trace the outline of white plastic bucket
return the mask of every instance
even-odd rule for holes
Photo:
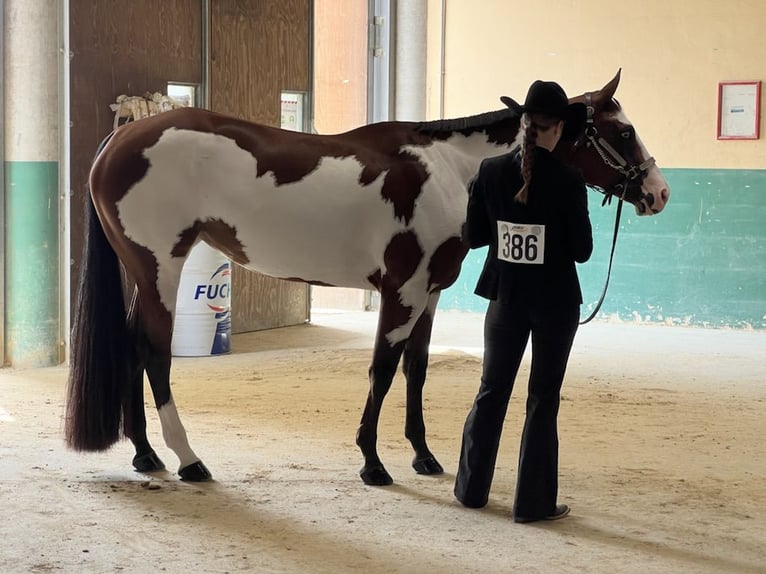
[[[231,263],[225,256],[205,243],[201,242],[193,247],[182,271],[178,292],[171,351],[174,356],[206,356],[230,353],[231,336]]]

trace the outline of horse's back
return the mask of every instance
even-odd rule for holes
[[[396,169],[397,157],[382,157],[343,136],[320,136],[285,131],[198,109],[181,109],[133,122],[118,129],[97,160],[91,175],[92,194],[103,221],[107,221],[112,244],[123,244],[123,252],[133,249],[128,243],[138,244],[152,252],[160,263],[188,249],[178,238],[209,234],[211,222],[235,231],[240,248],[229,253],[238,263],[270,275],[345,286],[368,287],[367,277],[382,265],[381,254],[390,238],[403,227],[382,191],[386,173]]]

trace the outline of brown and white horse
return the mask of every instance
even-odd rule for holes
[[[171,342],[177,291],[183,264],[192,246],[202,239],[242,266],[276,277],[318,284],[379,290],[381,303],[376,338],[369,374],[370,390],[356,438],[365,460],[360,475],[366,484],[383,485],[393,482],[377,454],[377,428],[381,408],[402,355],[407,387],[405,434],[415,450],[413,466],[418,473],[435,474],[444,471],[426,445],[422,400],[432,323],[440,292],[455,282],[467,250],[460,238],[467,205],[467,186],[484,158],[501,154],[518,145],[520,117],[510,109],[454,120],[376,123],[337,135],[314,135],[281,130],[197,109],[180,109],[118,127],[102,146],[91,169],[85,252],[72,334],[65,434],[69,446],[80,451],[105,450],[119,439],[121,430],[135,445],[134,468],[145,473],[165,468],[147,439],[143,395],[143,372],[148,375],[166,443],[180,459],[179,477],[195,482],[212,476],[189,444],[170,390]],[[561,146],[556,152],[579,167],[589,184],[633,203],[639,213],[659,213],[668,199],[668,185],[614,98],[620,73],[602,89],[573,99],[589,104],[589,125],[575,145]],[[137,285],[126,317],[119,263]]]

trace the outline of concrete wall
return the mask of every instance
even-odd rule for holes
[[[5,341],[3,362],[19,368],[49,366],[58,363],[63,357],[59,292],[59,218],[60,214],[59,181],[59,77],[59,14],[57,3],[8,0],[0,8],[4,9],[3,42],[5,51],[3,60],[4,102],[2,129],[4,133],[4,236],[5,242],[4,289]]]

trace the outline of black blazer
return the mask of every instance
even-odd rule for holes
[[[579,172],[557,160],[547,149],[536,147],[527,205],[513,200],[523,182],[520,172],[520,156],[518,151],[484,160],[477,176],[471,185],[464,239],[471,248],[489,245],[488,255],[475,290],[476,295],[503,303],[520,298],[539,308],[578,305],[582,303],[582,295],[575,264],[587,261],[592,253],[592,230],[588,212],[586,186]],[[516,227],[504,226],[498,234],[498,221],[521,225]],[[505,255],[507,259],[498,258],[498,249]],[[544,236],[543,250],[538,248]],[[543,263],[529,263],[539,260],[541,254]]]

